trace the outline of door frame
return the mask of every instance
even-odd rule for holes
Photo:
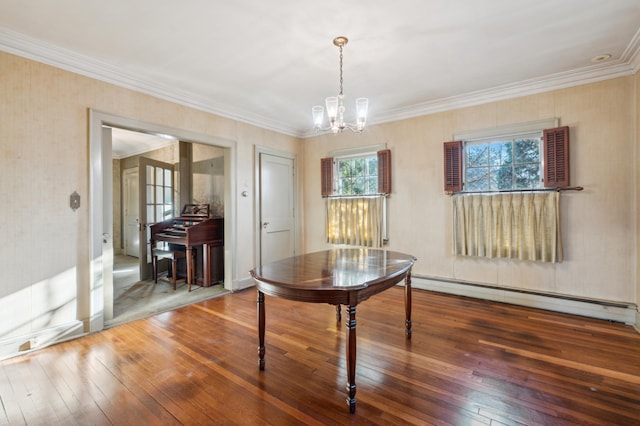
[[[231,266],[225,269],[224,288],[232,291],[237,278],[236,228],[237,216],[237,141],[230,140],[187,130],[169,127],[99,111],[88,108],[89,122],[89,230],[90,236],[89,251],[90,257],[88,285],[78,289],[78,316],[90,319],[84,326],[86,332],[92,332],[104,329],[105,313],[105,292],[113,290],[105,288],[104,276],[112,272],[112,262],[106,261],[113,256],[113,248],[103,244],[103,238],[111,239],[112,228],[107,233],[103,231],[103,220],[112,218],[113,212],[111,207],[103,198],[110,184],[110,172],[112,168],[111,141],[103,141],[102,132],[103,125],[162,136],[169,135],[185,142],[200,143],[224,148],[225,174],[224,217],[229,219],[224,221],[225,255],[225,264]]]
[[[130,189],[128,185],[130,181],[134,181],[136,186],[139,187],[139,168],[133,167],[132,168],[122,169],[122,210],[121,215],[123,219],[122,222],[122,242],[123,254],[126,256],[130,255],[128,251],[128,237],[130,237],[129,224],[126,219],[128,215],[124,213],[132,207],[129,203],[128,193]],[[138,200],[135,205],[136,212],[138,212],[136,220],[135,238],[139,239],[139,226],[140,222],[139,209],[139,188],[137,188],[137,193]],[[138,240],[138,249],[135,254],[139,256],[139,247],[140,243]]]
[[[294,253],[299,254],[299,246],[298,225],[300,208],[298,202],[298,164],[297,155],[291,152],[281,151],[261,146],[256,146],[254,153],[254,165],[255,169],[254,174],[254,180],[255,195],[254,200],[255,212],[254,220],[255,248],[255,265],[260,266],[261,259],[262,237],[261,226],[262,228],[262,201],[260,195],[260,183],[261,167],[260,154],[266,154],[291,159],[293,162],[293,176],[292,197],[294,209],[293,230],[293,234]]]

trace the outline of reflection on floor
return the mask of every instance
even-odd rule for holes
[[[105,322],[105,326],[109,327],[177,308],[228,293],[226,289],[220,284],[205,288],[192,285],[192,292],[188,292],[186,283],[179,284],[174,292],[172,283],[160,281],[156,284],[152,280],[144,281],[139,281],[139,273],[138,258],[121,255],[115,255],[113,274],[114,286],[114,318]]]

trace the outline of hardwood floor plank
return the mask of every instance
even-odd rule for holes
[[[640,336],[630,327],[622,324],[417,290],[413,292],[413,333],[411,341],[404,337],[404,290],[398,286],[357,305],[358,356],[356,369],[357,413],[349,414],[346,402],[346,324],[336,322],[334,306],[296,302],[266,297],[266,370],[258,370],[256,298],[255,289],[229,294],[0,362],[0,425],[63,424],[68,425],[105,424],[363,424],[386,425],[425,424],[454,425],[640,425]]]

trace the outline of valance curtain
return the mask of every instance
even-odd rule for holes
[[[383,241],[382,225],[384,196],[369,196],[365,197],[326,197],[326,242],[333,244],[342,244],[362,246],[377,248],[382,247]]]
[[[458,194],[453,196],[454,253],[458,255],[477,256],[492,258],[504,258],[550,262],[561,262],[563,257],[560,227],[559,202],[559,192],[555,191],[542,192],[503,193],[499,194]]]

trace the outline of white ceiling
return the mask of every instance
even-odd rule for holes
[[[295,136],[308,136],[312,127],[311,107],[338,93],[338,50],[331,41],[340,34],[351,39],[344,49],[344,91],[348,114],[354,107],[354,98],[364,96],[370,98],[370,123],[378,123],[631,74],[640,69],[640,0],[371,0],[279,1],[247,0],[219,1],[213,0],[112,0],[104,2],[81,0],[0,0],[0,49],[189,106]],[[602,62],[592,62],[593,57],[609,54],[611,58]]]
[[[152,134],[137,132],[119,128],[112,128],[112,157],[116,159],[120,159],[131,156],[140,154],[159,149],[172,144],[177,143],[177,139],[166,137],[162,137]]]

